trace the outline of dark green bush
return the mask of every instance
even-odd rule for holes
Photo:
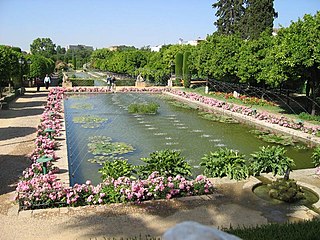
[[[232,179],[238,180],[245,179],[249,176],[249,170],[246,164],[245,156],[231,149],[226,148],[224,149],[220,148],[219,150],[214,152],[210,152],[209,154],[205,154],[200,165],[205,167],[204,171],[204,175],[208,177],[224,177],[226,176]]]
[[[101,174],[101,178],[104,180],[111,178],[117,179],[124,176],[127,177],[132,177],[132,176],[134,172],[135,166],[134,166],[126,161],[128,160],[119,160],[117,159],[113,161],[105,161],[103,166],[99,171]]]
[[[311,158],[312,158],[312,162],[316,168],[317,167],[320,166],[320,147],[316,147],[318,148],[315,148]]]
[[[285,155],[286,151],[283,147],[277,146],[266,146],[268,147],[263,146],[259,148],[261,150],[254,153],[250,155],[253,157],[250,159],[250,171],[251,169],[253,175],[259,175],[263,172],[267,173],[272,172],[274,176],[278,174],[279,175],[283,175],[287,173],[288,173],[288,169],[290,170],[294,165],[294,161],[290,158],[286,156]]]
[[[141,160],[147,164],[139,167],[138,170],[138,174],[142,179],[149,176],[155,171],[159,172],[160,176],[168,177],[171,176],[175,176],[180,175],[186,177],[191,175],[191,166],[186,162],[184,157],[181,156],[181,152],[179,151],[164,149],[166,150],[156,151],[151,153],[149,158],[142,158]]]

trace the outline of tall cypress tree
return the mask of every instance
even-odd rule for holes
[[[221,34],[224,34],[229,35],[237,33],[238,31],[240,20],[244,13],[244,1],[246,0],[220,0],[213,4],[212,3],[212,7],[217,9],[215,16],[219,17],[218,18],[216,22],[214,23],[217,27],[217,32]]]
[[[273,5],[274,0],[246,0],[246,4],[245,13],[242,17],[240,22],[239,29],[241,36],[245,39],[258,39],[262,32],[266,31],[271,35],[273,28],[273,21],[278,15],[274,8],[274,3]]]

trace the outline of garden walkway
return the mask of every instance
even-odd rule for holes
[[[36,129],[46,101],[47,92],[37,92],[33,88],[28,88],[26,94],[10,104],[10,110],[0,110],[0,234],[0,239],[93,239],[108,239],[108,237],[135,236],[141,235],[144,240],[146,235],[161,236],[165,230],[177,223],[188,220],[196,221],[207,225],[224,227],[263,224],[270,222],[283,222],[290,220],[310,219],[316,214],[304,207],[300,208],[284,206],[276,206],[263,201],[253,194],[250,186],[256,182],[254,178],[245,181],[239,182],[222,179],[213,179],[219,191],[215,195],[148,202],[138,205],[127,204],[127,205],[116,204],[105,206],[51,209],[18,212],[18,206],[12,200],[14,196],[14,190],[20,174],[30,163],[27,156],[34,148],[33,142],[36,136]],[[315,186],[320,186],[320,179],[314,176],[313,170],[302,170],[302,172],[294,171],[294,178]]]

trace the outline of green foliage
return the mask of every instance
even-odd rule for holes
[[[53,72],[55,65],[54,61],[52,59],[44,57],[45,56],[39,55],[32,55],[31,58],[30,73],[30,77],[34,78],[39,77],[42,79],[46,76],[45,75]]]
[[[312,163],[313,163],[315,167],[319,167],[320,165],[320,148],[319,146],[315,148],[311,157],[312,159]]]
[[[33,55],[40,55],[45,57],[48,58],[52,57],[56,52],[55,47],[56,47],[55,45],[50,38],[38,38],[34,40],[30,46],[30,50]]]
[[[107,121],[107,119],[92,115],[84,115],[82,116],[74,117],[73,120],[74,123],[81,123],[81,126],[84,128],[96,128],[100,127],[103,122]]]
[[[294,202],[298,201],[305,198],[304,194],[302,190],[293,179],[286,180],[284,179],[276,179],[278,180],[274,181],[270,184],[268,184],[269,189],[270,188],[269,192],[269,196],[272,198],[291,203]]]
[[[239,29],[240,21],[244,13],[245,8],[244,7],[244,0],[220,0],[215,3],[212,6],[217,9],[215,16],[217,17],[217,21],[214,23],[217,27],[218,33],[227,35],[232,34],[238,33]]]
[[[184,86],[185,88],[189,88],[191,83],[191,76],[189,66],[189,59],[190,53],[191,52],[187,51],[185,53],[184,51],[183,58],[183,74]]]
[[[258,175],[263,172],[267,173],[272,172],[274,176],[277,175],[282,175],[284,174],[294,166],[294,161],[290,158],[285,156],[286,151],[283,147],[277,146],[266,146],[268,147],[263,146],[259,148],[261,150],[254,153],[250,155],[253,157],[250,159],[250,168],[252,172],[253,175]]]
[[[126,161],[128,160],[121,160],[117,159],[113,161],[106,161],[101,169],[99,169],[99,173],[101,173],[101,176],[102,180],[105,180],[110,178],[117,179],[120,177],[131,177],[135,168],[136,167],[131,164]]]
[[[250,132],[254,134],[260,139],[261,139],[266,142],[271,143],[279,144],[285,146],[287,146],[294,145],[294,141],[292,137],[290,136],[286,136],[284,135],[271,133],[270,131],[251,130]]]
[[[77,103],[72,105],[71,104],[70,108],[75,109],[80,109],[91,110],[93,109],[93,105],[88,103]]]
[[[277,223],[268,224],[259,226],[249,227],[240,227],[236,229],[231,227],[230,229],[223,229],[223,230],[240,238],[246,240],[268,240],[272,239],[283,240],[299,240],[303,239],[314,240],[319,238],[319,230],[320,218],[315,218],[312,220],[295,222]]]
[[[258,1],[254,0],[246,0],[246,7],[243,15],[240,20],[239,32],[243,39],[259,39],[261,32],[266,32],[271,35],[273,27],[273,21],[279,15],[275,11],[273,4],[274,0],[262,0]]]
[[[220,115],[203,111],[198,113],[200,117],[201,117],[208,120],[218,122],[231,124],[229,123],[239,123],[238,121],[233,118],[228,116]]]
[[[90,152],[95,155],[99,154],[100,155],[112,155],[123,154],[128,153],[134,151],[134,148],[129,144],[121,142],[112,142],[112,140],[110,137],[102,136],[91,136],[93,137],[89,137],[89,141],[88,146],[89,152]]]
[[[141,160],[147,164],[139,167],[138,175],[143,178],[147,177],[155,171],[159,172],[159,175],[167,177],[179,175],[187,177],[187,176],[191,176],[191,166],[186,162],[184,157],[182,157],[180,151],[164,149],[166,150],[156,151],[150,154],[149,158],[142,158]]]
[[[159,106],[160,108],[159,104],[152,102],[148,103],[133,103],[128,106],[128,111],[129,113],[140,114],[156,114],[158,110]]]
[[[179,52],[178,52],[175,57],[175,71],[176,79],[180,80],[182,79],[183,71],[183,53]]]
[[[303,119],[304,120],[311,121],[315,121],[320,122],[320,116],[316,115],[313,115],[303,112],[299,114],[299,118]]]
[[[208,177],[224,177],[226,176],[231,179],[239,180],[246,179],[249,175],[249,170],[246,164],[245,156],[231,149],[226,148],[224,149],[220,148],[219,150],[214,152],[210,152],[209,154],[205,154],[201,161],[200,165],[205,167],[204,171],[204,175]]]

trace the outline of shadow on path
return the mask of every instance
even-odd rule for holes
[[[30,162],[29,158],[24,156],[8,155],[0,155],[0,166],[1,170],[0,175],[0,195],[8,193],[15,190],[16,186],[16,185],[23,170],[27,168],[30,164]]]
[[[7,128],[0,128],[0,141],[7,140],[19,137],[22,137],[35,133],[37,129],[32,127],[9,127]],[[1,142],[0,145],[1,147]]]

